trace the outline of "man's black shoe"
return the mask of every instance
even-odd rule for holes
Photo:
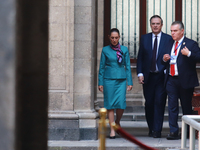
[[[161,132],[154,131],[153,134],[153,138],[161,138]]]
[[[149,131],[148,135],[149,137],[153,137],[153,131]]]
[[[181,138],[180,134],[172,132],[169,132],[171,133],[167,135],[167,140],[176,140],[181,139]]]

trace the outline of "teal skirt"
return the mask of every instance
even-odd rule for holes
[[[103,89],[104,95],[104,108],[109,109],[125,109],[126,107],[126,79],[104,79],[104,91]]]

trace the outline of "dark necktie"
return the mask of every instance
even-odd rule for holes
[[[157,47],[157,36],[155,36],[154,44],[152,54],[152,60],[151,67],[151,71],[154,72],[156,71],[156,61]]]

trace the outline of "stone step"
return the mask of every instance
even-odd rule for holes
[[[126,102],[127,106],[124,112],[123,116],[121,120],[124,121],[144,121],[146,120],[145,115],[145,105],[144,107],[145,101],[142,95],[143,94],[127,94],[126,97]],[[98,104],[101,109],[103,106],[103,94],[98,94],[97,97]],[[166,103],[164,118],[164,121],[168,121],[168,107]],[[179,106],[179,121],[181,120],[182,112],[181,106]]]
[[[143,143],[159,150],[177,150],[181,149],[181,140],[167,140],[166,137],[169,131],[168,122],[164,122],[163,127],[162,137],[160,138],[155,138],[149,137],[147,136],[148,132],[147,126],[146,122],[123,121],[122,121],[121,123],[121,127],[130,134],[138,140]],[[48,141],[48,150],[57,150],[55,149],[64,150],[98,150],[99,145],[99,141],[98,140],[94,140],[90,141],[86,140],[88,141]],[[108,124],[107,126],[106,149],[107,150],[143,150],[135,144],[123,138],[118,135],[116,135],[116,139],[108,139],[110,128]],[[187,138],[187,144],[186,142],[187,148],[189,145],[189,141]],[[198,140],[194,141],[196,142],[196,147],[198,147]],[[179,125],[181,129],[181,122],[179,122]]]
[[[148,128],[146,121],[121,121],[120,124],[123,129],[130,134],[134,136],[147,136],[149,131]],[[166,121],[164,121],[163,124],[162,137],[166,137],[169,132],[170,132],[169,127],[169,123]],[[109,124],[107,124],[107,136],[109,136],[110,128]],[[181,130],[182,123],[180,122],[182,121],[178,121],[178,123]],[[117,134],[116,136],[118,136]]]
[[[124,121],[144,121],[146,120],[145,115],[144,107],[140,106],[135,106],[137,107],[127,107],[125,110],[121,120]],[[166,108],[164,116],[164,121],[168,121],[168,112],[167,108]],[[180,111],[179,115],[178,120],[181,120],[182,114],[181,108],[180,107]],[[116,117],[116,112],[115,115]]]
[[[124,113],[122,117],[121,121],[145,121],[146,120],[145,115],[144,113]],[[164,115],[164,121],[168,121],[168,115],[166,112]],[[179,115],[178,120],[181,121],[182,113],[179,113]],[[115,115],[116,117],[116,114]]]
[[[140,99],[143,99],[143,94],[139,94],[141,93],[137,94],[126,94],[126,98]],[[97,94],[97,99],[101,99],[99,98],[103,99],[103,94],[101,93],[99,94]]]
[[[126,97],[126,102],[127,106],[144,106],[145,104],[145,100],[143,96],[141,95],[143,94],[127,94]],[[103,94],[98,94],[97,97],[97,101],[99,105],[99,106],[103,106]],[[166,106],[168,106],[168,102],[166,102]],[[180,103],[179,101],[179,106],[181,106]]]
[[[48,150],[98,150],[99,145],[99,141],[97,140],[93,141],[48,141]],[[187,140],[187,148],[185,149],[181,149],[181,140],[170,140],[170,141],[165,138],[160,138],[142,137],[134,137],[138,140],[148,146],[150,146],[158,150],[188,150],[189,144],[189,140]],[[106,138],[106,150],[145,150],[135,145],[137,144],[132,143],[129,141],[123,138],[119,138],[117,137],[116,139],[112,139]],[[195,147],[198,147],[198,140],[196,140]]]
[[[145,103],[143,96],[140,94],[127,94],[126,96],[126,100],[127,106],[144,106],[144,101]],[[97,97],[97,101],[99,105],[99,106],[103,106],[103,94],[98,94]]]
[[[48,141],[48,150],[99,150],[99,141],[97,140],[93,141]],[[186,149],[181,149],[181,140],[170,140],[170,141],[165,138],[157,138],[159,139],[148,137],[134,137],[138,140],[148,146],[150,146],[158,150],[188,150],[189,145],[189,141],[188,139],[186,143],[187,147]],[[113,139],[106,138],[106,150],[145,150],[135,145],[137,144],[132,143],[129,141],[123,138],[119,138]],[[195,147],[198,147],[198,140],[196,140]]]
[[[127,98],[126,101],[126,105],[129,106],[144,106],[144,100],[140,99],[135,99]],[[97,101],[99,106],[103,106],[104,104],[103,99],[98,99]]]
[[[125,108],[124,113],[145,113],[145,107],[143,106],[126,106],[126,110]],[[166,106],[165,109],[165,114],[168,114],[168,106]],[[182,110],[180,105],[179,108],[179,113],[182,113]],[[99,105],[100,108],[103,108],[103,105]]]

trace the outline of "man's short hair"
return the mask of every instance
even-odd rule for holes
[[[163,22],[162,18],[158,15],[153,15],[150,19],[150,23],[151,25],[151,21],[153,18],[157,18],[161,19],[161,24],[163,24]]]
[[[170,25],[173,26],[171,25],[175,25],[179,24],[179,29],[181,29],[179,30],[184,29],[184,24],[180,21],[175,21]]]

